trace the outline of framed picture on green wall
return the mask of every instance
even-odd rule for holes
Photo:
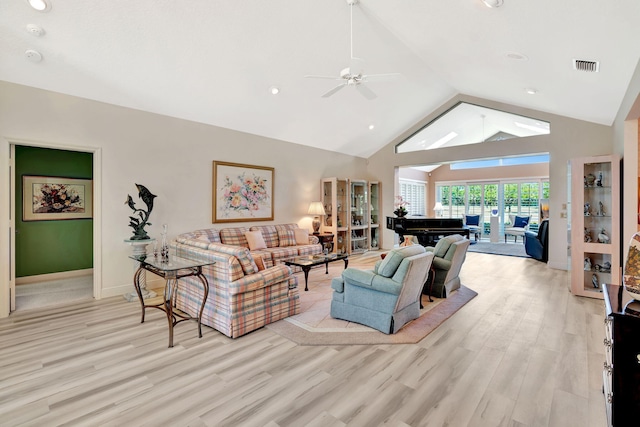
[[[92,218],[92,180],[60,177],[38,176],[23,175],[23,221],[62,220]]]

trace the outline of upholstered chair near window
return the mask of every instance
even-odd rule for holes
[[[426,247],[425,249],[435,255],[432,264],[435,275],[432,287],[431,295],[440,298],[446,297],[453,291],[459,288],[461,284],[459,274],[465,259],[470,242],[471,241],[460,235],[456,234],[443,237],[437,243],[435,247]]]
[[[475,241],[478,241],[481,236],[482,232],[480,225],[480,215],[471,215],[467,214],[464,219],[465,225],[469,230],[470,235],[474,235]]]
[[[549,220],[547,218],[540,223],[537,233],[527,230],[524,235],[525,252],[533,258],[543,262],[548,262],[548,250],[549,232],[548,228],[549,224]]]
[[[514,242],[518,242],[517,241],[518,236],[523,237],[523,244],[525,231],[527,231],[529,227],[530,216],[509,215],[511,227],[505,227],[505,233],[504,231],[505,239],[505,244],[507,241],[507,236],[510,235],[514,236]]]
[[[377,262],[372,270],[345,269],[340,277],[333,278],[331,286],[334,290],[332,299],[330,312],[332,317],[362,324],[388,334],[395,333],[410,321],[420,316],[420,301],[423,287],[428,275],[433,257],[433,253],[429,253],[420,245],[412,245],[395,249],[387,253],[384,259]]]

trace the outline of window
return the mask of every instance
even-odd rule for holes
[[[540,221],[540,200],[549,200],[549,182],[547,178],[526,180],[485,183],[476,182],[472,183],[436,183],[436,200],[443,205],[442,217],[461,218],[466,214],[479,214],[487,232],[490,220],[491,212],[495,210],[501,217],[501,227],[510,223],[510,215],[531,216],[530,224],[534,230]]]
[[[426,184],[423,182],[400,179],[399,182],[400,190],[400,194],[410,205],[407,207],[408,215],[421,216],[426,216]]]

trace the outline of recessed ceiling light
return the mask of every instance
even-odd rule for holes
[[[483,2],[487,7],[492,8],[496,8],[501,6],[502,4],[503,6],[503,0],[483,0]]]
[[[25,55],[29,61],[33,62],[40,62],[42,59],[42,55],[37,51],[29,49],[25,51]]]
[[[538,92],[538,90],[534,88],[525,88],[525,91],[527,94],[534,95]]]
[[[368,130],[372,130],[376,127],[374,126],[376,125],[370,124],[368,128],[370,129]]]
[[[32,24],[30,24],[26,26],[27,33],[28,32],[36,37],[40,37],[44,34],[44,30],[40,27],[36,25]]]
[[[50,10],[51,8],[51,4],[46,0],[27,0],[28,4],[34,9],[38,11],[44,12]]]
[[[270,93],[273,95],[277,95],[279,92],[280,91],[278,87],[274,86],[271,86],[269,89]]]

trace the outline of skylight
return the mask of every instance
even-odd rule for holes
[[[400,153],[434,149],[438,148],[481,143],[492,141],[504,141],[509,139],[547,134],[550,134],[550,123],[545,121],[476,105],[461,102],[428,124],[396,146],[396,152]]]
[[[549,154],[542,154],[540,155],[536,155],[502,158],[460,162],[450,164],[450,170],[457,170],[494,167],[507,166],[530,165],[528,164],[549,163]]]

